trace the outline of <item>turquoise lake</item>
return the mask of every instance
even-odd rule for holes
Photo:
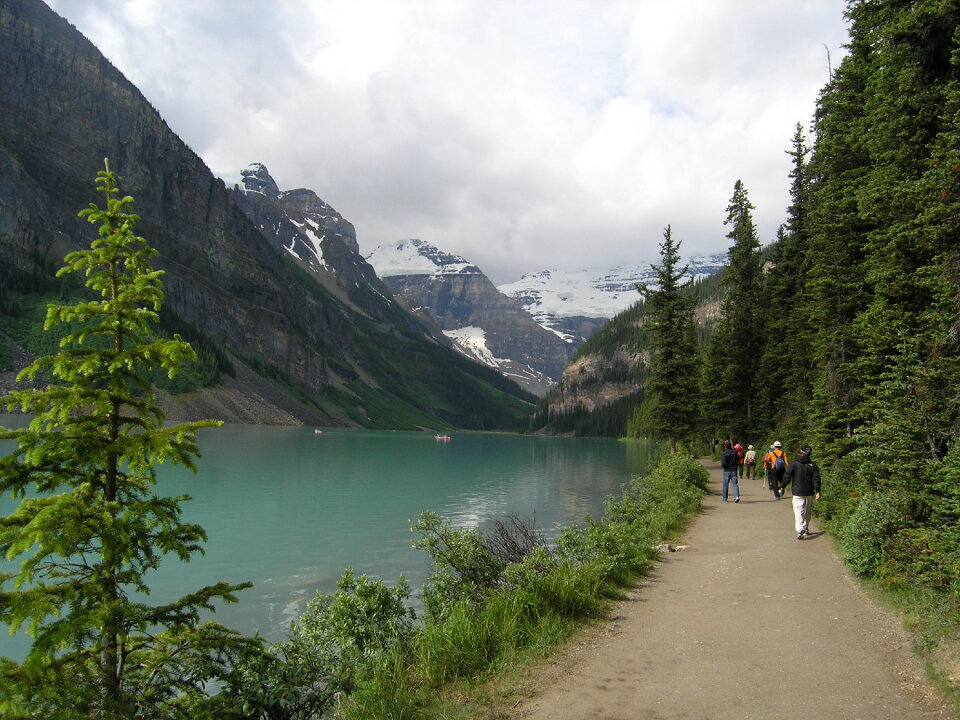
[[[432,433],[346,430],[252,426],[226,426],[201,432],[198,474],[176,467],[159,467],[158,494],[192,496],[183,506],[183,520],[201,524],[207,532],[206,553],[185,564],[170,556],[150,579],[151,601],[162,602],[216,581],[255,583],[239,595],[240,603],[219,607],[215,619],[248,635],[257,630],[270,640],[280,640],[317,591],[331,592],[345,567],[392,582],[403,574],[417,593],[430,571],[428,556],[411,547],[410,523],[424,510],[435,511],[459,527],[484,527],[494,519],[512,512],[525,519],[535,515],[536,526],[552,539],[558,525],[582,523],[586,515],[601,516],[605,497],[616,493],[631,476],[642,473],[653,448],[651,444],[580,438],[553,438],[455,432],[449,441],[436,441]],[[0,655],[23,656],[27,638],[0,634]],[[0,414],[0,426],[22,425],[22,418]],[[0,514],[10,513],[15,503],[8,495],[0,499]],[[0,453],[10,453],[10,443]]]

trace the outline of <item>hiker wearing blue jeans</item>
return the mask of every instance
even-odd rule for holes
[[[721,456],[721,466],[723,471],[722,494],[722,501],[727,503],[728,497],[728,485],[732,481],[734,496],[734,501],[738,503],[740,500],[738,481],[737,477],[739,464],[738,454],[731,446],[731,442],[725,439],[723,452]]]

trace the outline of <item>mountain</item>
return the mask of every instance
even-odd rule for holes
[[[272,198],[288,207],[290,225],[302,221],[303,244],[284,245],[292,235],[270,235],[266,228],[289,230],[287,222],[269,225],[267,211],[246,187],[241,193],[228,189],[166,124],[149,102],[85,37],[38,0],[2,0],[0,14],[0,252],[0,313],[14,314],[40,292],[65,288],[52,277],[66,252],[89,245],[95,232],[76,212],[99,199],[92,182],[107,156],[124,192],[135,198],[139,234],[160,252],[155,265],[165,271],[164,328],[203,344],[218,358],[216,383],[165,399],[171,419],[210,414],[230,421],[325,423],[374,427],[516,427],[524,421],[531,397],[498,374],[466,360],[437,339],[388,295],[358,252],[350,223],[326,212],[320,199],[305,190]],[[25,347],[29,333],[14,338],[10,322],[3,341]],[[280,193],[264,181],[261,197]]]
[[[596,435],[622,437],[628,434],[629,423],[636,420],[636,412],[642,401],[648,373],[649,353],[649,339],[646,327],[646,307],[642,299],[614,317],[580,346],[555,386],[539,401],[531,426],[536,431],[557,434]],[[724,290],[722,282],[724,273],[722,266],[718,272],[699,276],[682,291],[693,297],[698,334],[703,343],[719,318]],[[711,267],[701,263],[697,269]]]
[[[542,395],[563,370],[572,351],[568,342],[537,324],[518,302],[499,291],[480,269],[461,257],[447,253],[422,240],[410,239],[381,245],[366,258],[379,276],[413,313],[433,320],[462,353],[498,370],[532,392]]]
[[[237,206],[253,223],[264,237],[279,253],[305,270],[312,279],[346,305],[376,320],[399,323],[412,332],[440,338],[441,344],[449,345],[448,341],[428,325],[397,313],[392,294],[377,275],[373,267],[361,256],[354,226],[312,191],[304,188],[282,191],[263,163],[252,163],[233,179],[232,191]]]
[[[649,263],[637,266],[620,266],[610,269],[585,269],[577,271],[547,270],[523,275],[519,281],[499,286],[501,292],[515,299],[541,325],[577,347],[611,319],[637,302],[640,298],[636,285],[655,284],[656,276]],[[718,272],[726,263],[728,257],[724,254],[696,255],[685,261],[689,266],[689,276],[693,279],[706,277]]]

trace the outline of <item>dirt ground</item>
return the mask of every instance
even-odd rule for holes
[[[779,502],[755,479],[741,481],[741,502],[720,503],[720,468],[710,463],[711,491],[684,540],[685,550],[666,553],[654,573],[614,609],[612,621],[582,633],[556,660],[534,671],[526,698],[508,711],[508,717],[548,720],[712,720],[794,718],[809,720],[904,720],[955,717],[927,681],[897,617],[874,606],[852,580],[835,553],[831,539],[812,528],[813,536],[797,541],[789,495]]]

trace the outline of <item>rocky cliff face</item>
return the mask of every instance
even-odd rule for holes
[[[397,318],[391,292],[361,255],[354,226],[309,189],[281,190],[263,163],[253,163],[242,171],[232,190],[237,205],[275,249],[307,271],[313,279],[342,301],[368,316],[382,321],[401,322],[415,332],[423,333],[426,328],[406,317]]]
[[[417,402],[405,388],[430,376],[430,362],[444,362],[420,327],[388,296],[377,289],[357,252],[351,225],[338,216],[326,215],[322,201],[306,191],[289,193],[281,201],[300,212],[304,227],[330,234],[312,260],[345,268],[353,257],[357,276],[369,280],[351,292],[338,285],[338,294],[349,299],[348,305],[285,258],[240,208],[253,208],[253,217],[262,217],[254,202],[244,203],[179,139],[147,101],[82,35],[38,0],[4,0],[0,5],[0,181],[0,272],[10,277],[44,273],[60,265],[64,252],[89,244],[93,231],[76,213],[98,198],[91,182],[108,156],[124,192],[136,198],[135,211],[143,218],[136,229],[161,253],[156,265],[165,270],[166,303],[178,316],[222,343],[238,361],[248,362],[313,400],[312,421],[344,422],[343,408],[373,424],[381,423],[359,398],[368,392],[356,385],[357,398],[344,398],[344,387],[354,382],[392,395],[399,402]],[[405,377],[380,354],[388,349],[394,357],[422,354],[424,378]],[[459,409],[455,401],[449,419],[478,418],[476,407]],[[309,269],[311,258],[306,240],[299,251]],[[264,182],[263,197],[276,192]],[[433,400],[437,407],[448,405],[446,399]],[[474,372],[457,364],[457,372]]]
[[[543,394],[554,378],[559,377],[568,361],[571,350],[568,344],[555,334],[542,328],[516,301],[500,292],[480,269],[460,257],[446,253],[421,240],[403,240],[379,247],[367,259],[397,296],[403,297],[408,308],[417,313],[429,315],[463,352],[502,372],[537,394]]]

